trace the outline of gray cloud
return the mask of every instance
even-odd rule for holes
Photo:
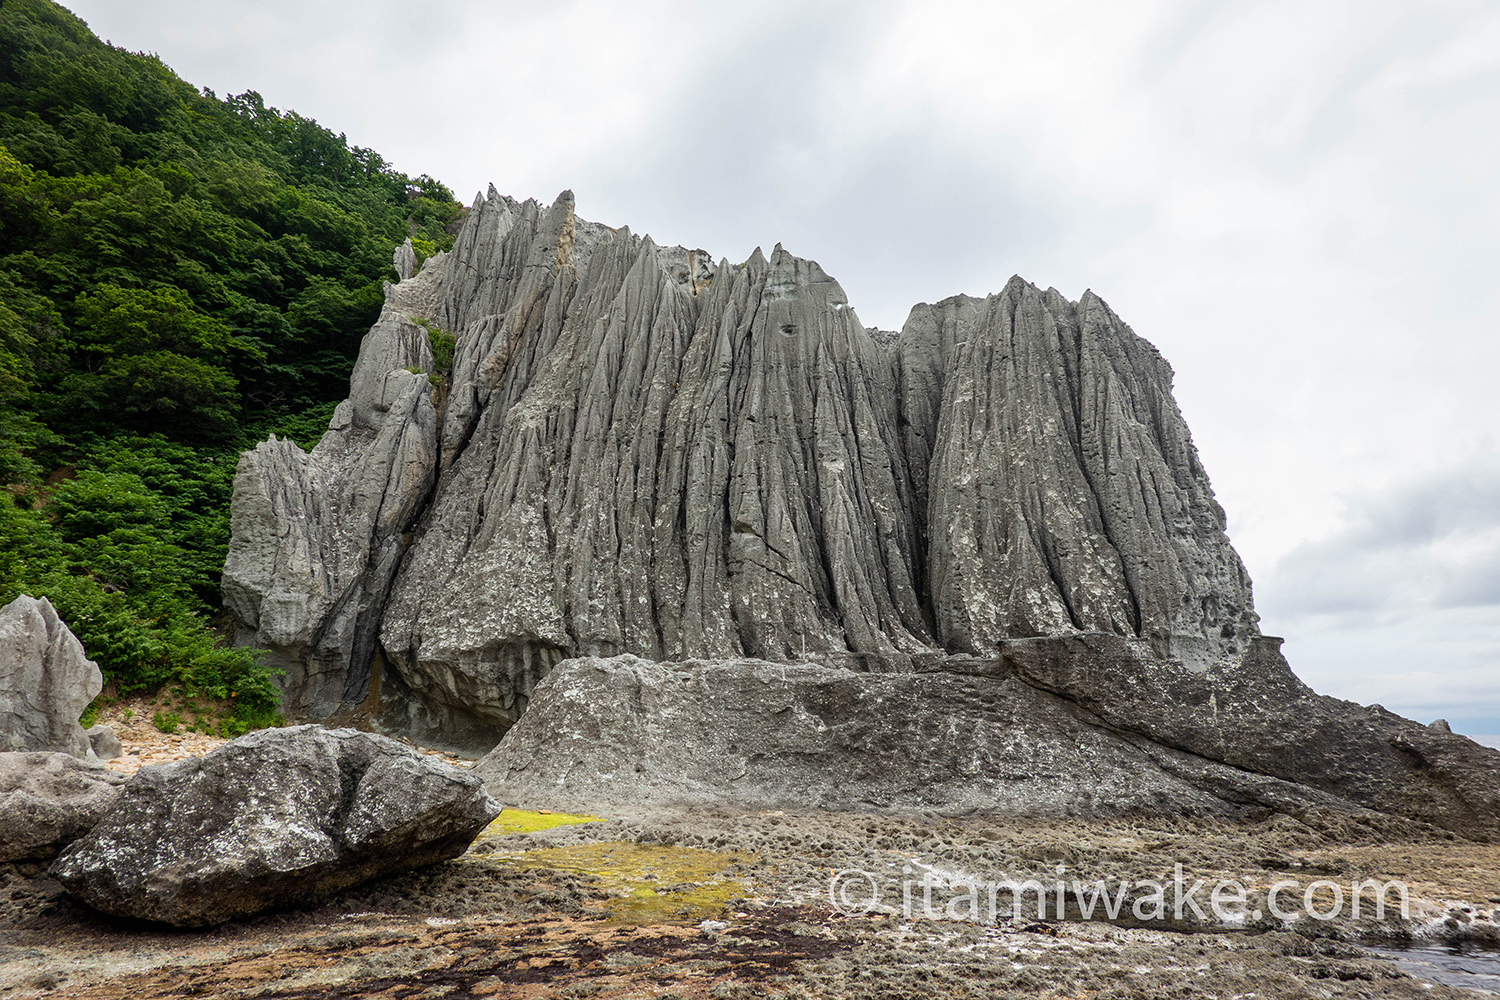
[[[1357,622],[1401,620],[1434,608],[1500,606],[1500,456],[1486,448],[1464,463],[1379,492],[1349,498],[1345,527],[1328,537],[1299,545],[1281,559],[1260,594],[1265,612],[1287,621],[1318,615],[1344,615]]]

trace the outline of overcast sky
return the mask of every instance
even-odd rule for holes
[[[1500,280],[1500,2],[1239,2],[816,3],[763,1],[752,4],[243,0],[63,0],[101,36],[127,48],[155,52],[188,81],[225,95],[249,89],[378,151],[405,173],[435,175],[467,202],[486,186],[547,201],[571,187],[581,216],[738,260],[778,242],[837,276],[865,324],[899,329],[912,303],[999,290],[1012,273],[1075,298],[1091,287],[1174,364],[1177,395],[1253,579],[1264,632],[1284,636],[1294,670],[1321,691],[1478,734],[1500,734]]]

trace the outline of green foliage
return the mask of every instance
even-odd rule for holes
[[[456,345],[456,336],[432,321],[412,316],[411,321],[426,330],[433,355],[433,371],[435,376],[444,376],[451,371]],[[433,377],[433,384],[441,384],[441,377]]]
[[[456,344],[455,334],[429,325],[427,330],[431,347],[434,357],[434,370],[443,373],[451,372]]]
[[[233,703],[217,727],[229,735],[278,721],[275,678],[254,650],[230,647],[210,623],[220,603],[219,578],[229,539],[228,509],[238,452],[271,432],[313,445],[346,388],[361,338],[380,311],[393,248],[410,235],[424,257],[453,245],[446,229],[462,212],[447,188],[426,175],[411,178],[310,119],[268,107],[254,91],[221,100],[182,81],[155,57],[106,46],[71,13],[49,0],[0,0],[0,482],[10,499],[0,504],[0,602],[24,592],[49,597],[120,693],[171,684]]]
[[[156,711],[153,716],[153,724],[158,731],[168,735],[176,733],[181,722],[180,715],[174,711]]]

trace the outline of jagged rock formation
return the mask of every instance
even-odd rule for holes
[[[269,649],[271,665],[283,670],[285,699],[290,709],[322,718],[366,699],[381,610],[404,549],[404,535],[430,491],[437,454],[437,416],[427,371],[433,364],[427,331],[412,319],[425,317],[440,290],[443,260],[440,254],[415,278],[387,287],[387,300],[379,320],[364,339],[351,381],[351,397],[337,408],[328,430],[310,454],[289,440],[271,439],[243,455],[236,471],[232,517],[233,539],[222,579],[225,602],[238,619],[241,642]]]
[[[63,621],[47,598],[36,599],[23,594],[0,609],[0,751],[45,751],[66,753],[81,758],[94,758],[89,735],[79,723],[80,716],[104,686],[99,665],[88,659],[81,643]]]
[[[917,306],[899,335],[863,328],[842,290],[819,266],[778,248],[737,265],[577,218],[570,192],[547,208],[491,193],[475,202],[453,249],[389,289],[386,310],[363,344],[349,399],[312,455],[275,440],[246,455],[240,469],[225,590],[249,640],[276,650],[287,670],[290,709],[321,716],[366,702],[374,676],[385,721],[438,739],[489,746],[520,717],[534,688],[562,659],[628,654],[652,661],[757,659],[881,673],[968,672],[965,663],[1015,660],[1018,640],[1083,638],[1124,643],[1024,681],[1132,737],[1367,804],[1334,775],[1344,743],[1331,740],[1313,775],[1284,773],[1284,738],[1228,744],[1191,714],[1141,696],[1105,706],[1096,692],[1131,687],[1168,700],[1186,690],[1212,704],[1253,681],[1258,726],[1281,719],[1272,701],[1297,696],[1261,649],[1248,576],[1224,533],[1225,521],[1171,394],[1171,367],[1091,292],[1076,303],[1014,277],[999,294]],[[457,337],[452,369],[435,392],[424,373],[433,366],[423,326]],[[398,249],[396,270],[407,276],[415,259]],[[1335,712],[1331,728],[1356,724]]]
[[[1248,575],[1225,537],[1225,520],[1171,394],[1172,369],[1152,346],[1132,333],[1097,295],[1087,291],[1077,304],[1014,278],[1001,293],[982,300],[962,296],[914,309],[898,342],[906,446],[919,506],[919,523],[929,529],[930,586],[939,640],[945,649],[989,653],[1008,638],[1093,632],[1150,638],[1178,659],[1201,667],[1237,660],[1257,633]]]
[[[295,905],[382,874],[407,870],[458,856],[501,810],[475,777],[383,737],[345,729],[301,726],[253,732],[206,755],[142,769],[123,789],[98,824],[59,855],[49,871],[68,891],[102,913],[187,927],[208,926],[273,908]]]
[[[323,713],[362,701],[384,585],[400,557],[378,635],[397,688],[411,691],[412,723],[498,734],[516,718],[532,685],[563,656],[630,653],[652,659],[752,656],[787,661],[827,655],[877,670],[906,669],[912,655],[941,650],[982,654],[1007,637],[1102,631],[1157,640],[1163,652],[1200,665],[1238,659],[1256,632],[1248,579],[1223,533],[1224,521],[1170,394],[1170,368],[1091,294],[1077,305],[1014,279],[1000,295],[918,307],[895,342],[870,335],[823,269],[777,248],[737,266],[578,219],[569,193],[547,209],[492,194],[476,202],[451,254],[391,289],[385,314],[366,339],[347,408],[310,458],[283,441],[265,444],[241,465],[226,591],[250,638],[285,653],[292,707]],[[432,365],[412,318],[455,332],[458,344],[437,444],[426,437],[426,390],[398,369]],[[426,477],[440,476],[431,504],[415,518]],[[398,468],[400,488],[379,493]],[[414,531],[404,557],[395,540]]]

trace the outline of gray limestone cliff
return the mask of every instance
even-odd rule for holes
[[[347,400],[312,453],[275,439],[244,456],[237,476],[225,593],[246,641],[269,648],[287,672],[285,700],[291,713],[323,718],[364,704],[391,726],[452,743],[491,746],[521,717],[535,688],[563,659],[628,655],[659,662],[754,659],[865,674],[950,673],[970,680],[1006,662],[1006,677],[1094,719],[1114,733],[1099,746],[1137,741],[1378,809],[1406,800],[1339,773],[1340,738],[1288,765],[1288,740],[1268,731],[1310,696],[1259,636],[1249,581],[1172,393],[1169,364],[1090,291],[1076,303],[1014,277],[998,294],[916,306],[899,335],[863,327],[836,280],[779,247],[737,264],[577,218],[570,192],[548,207],[491,193],[473,203],[452,250],[416,268],[410,247],[397,248],[385,311],[365,339]],[[1399,733],[1363,746],[1370,782],[1407,790]],[[1231,740],[1176,698],[1236,705],[1247,736]],[[428,328],[453,333],[452,372],[433,377]],[[1474,754],[1434,745],[1421,752],[1468,775]],[[1335,711],[1328,731],[1366,724]],[[1486,815],[1498,800],[1486,790],[1473,807]],[[1054,654],[1018,654],[1033,639]]]
[[[288,707],[321,716],[364,701],[377,651],[390,681],[384,697],[408,726],[495,738],[517,718],[533,685],[563,657],[628,653],[655,660],[742,656],[907,671],[915,654],[992,652],[1005,638],[1099,632],[1153,640],[1163,655],[1199,668],[1237,661],[1257,634],[1248,578],[1224,534],[1224,520],[1170,393],[1171,368],[1090,292],[1078,304],[1014,278],[999,295],[918,306],[899,336],[866,330],[832,277],[779,247],[737,265],[577,218],[569,192],[548,208],[493,193],[475,201],[452,251],[390,288],[385,312],[365,340],[348,401],[312,454],[275,440],[246,455],[238,475],[226,593],[248,640],[272,648],[289,672]],[[437,402],[418,371],[432,368],[419,321],[454,333],[455,362]],[[394,256],[398,274],[410,275],[415,261],[404,245]]]
[[[1180,661],[1203,667],[1238,660],[1258,633],[1249,578],[1225,536],[1225,520],[1171,393],[1172,369],[1153,347],[1137,336],[1091,291],[1074,304],[1054,290],[1043,292],[1017,278],[984,301],[963,296],[915,308],[898,341],[906,445],[929,556],[930,592],[941,645],[948,649],[976,654],[993,652],[1004,639],[1092,631],[1149,638]]]

